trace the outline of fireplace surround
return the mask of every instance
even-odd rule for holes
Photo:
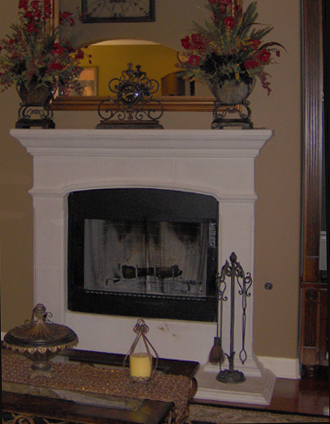
[[[217,242],[219,270],[234,251],[245,271],[253,275],[254,257],[254,228],[256,195],[255,190],[255,159],[268,139],[272,137],[272,131],[265,129],[241,130],[65,130],[15,129],[10,132],[27,150],[33,157],[33,186],[31,190],[35,214],[34,223],[34,302],[44,304],[53,314],[53,321],[70,326],[79,336],[79,349],[126,353],[131,344],[136,317],[69,311],[68,306],[68,198],[70,193],[89,190],[110,189],[146,189],[169,190],[213,196],[218,202]],[[201,370],[198,377],[199,389],[196,397],[204,399],[227,400],[265,404],[270,402],[274,382],[273,375],[262,367],[253,353],[253,284],[247,306],[245,345],[248,359],[243,367],[235,358],[235,366],[247,376],[247,381],[234,389],[214,380],[219,367],[208,364],[208,355],[216,335],[216,322],[180,320],[170,318],[147,318],[150,339],[161,357],[195,360],[201,363]],[[241,340],[241,299],[236,295],[235,338],[235,349],[240,350]],[[223,329],[223,350],[229,353],[229,305],[224,312]],[[249,384],[255,385],[256,380],[260,382],[258,389],[252,390]]]

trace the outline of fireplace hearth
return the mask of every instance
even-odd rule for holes
[[[206,244],[212,245],[211,239],[216,239],[218,272],[234,251],[243,268],[253,276],[254,258],[254,227],[256,194],[255,189],[255,159],[266,142],[272,135],[271,130],[141,130],[137,131],[129,130],[52,130],[16,129],[9,132],[22,143],[33,157],[34,180],[31,192],[35,212],[34,231],[34,303],[42,303],[52,312],[54,321],[71,327],[78,335],[81,349],[120,353],[126,353],[130,343],[130,337],[137,317],[146,318],[153,344],[161,357],[194,360],[201,363],[201,373],[197,376],[199,385],[197,398],[269,404],[274,386],[274,376],[267,374],[253,353],[253,285],[247,304],[245,342],[247,358],[244,366],[237,365],[248,379],[234,390],[214,380],[219,368],[208,364],[208,356],[217,332],[213,317],[197,321],[190,317],[145,317],[148,307],[142,296],[154,296],[174,302],[173,310],[182,311],[186,306],[175,301],[192,301],[183,293],[173,293],[167,283],[172,279],[184,278],[184,265],[178,254],[164,261],[139,262],[135,251],[128,250],[131,260],[121,256],[110,266],[118,271],[106,272],[104,285],[111,291],[117,278],[128,283],[135,277],[135,285],[130,292],[119,292],[116,302],[108,305],[109,314],[98,311],[81,311],[71,310],[68,288],[70,284],[70,266],[69,200],[72,193],[95,192],[106,190],[146,189],[205,196],[214,200],[217,212],[215,216],[208,216],[205,226],[179,219],[158,218],[156,223],[151,221],[151,233],[141,231],[141,222],[136,226],[131,223],[132,231],[123,230],[122,217],[94,216],[84,218],[84,226],[94,227],[92,234],[105,231],[106,221],[111,221],[108,231],[118,237],[158,237],[155,227],[164,226],[164,233],[181,234],[177,238],[189,239],[187,235],[205,231],[209,232]],[[238,314],[235,318],[235,332],[234,349],[240,350],[242,327],[240,298],[236,296]],[[223,351],[229,352],[230,307],[223,310]],[[131,295],[142,301],[139,311],[130,316],[128,304],[120,304],[119,298]],[[201,299],[193,302],[209,305],[208,297],[212,297],[212,289],[201,292]],[[205,246],[205,239],[191,236],[193,248]],[[143,245],[155,255],[160,254],[151,242]],[[138,277],[145,292],[137,294]],[[78,256],[78,262],[85,262],[85,256]],[[216,229],[216,236],[212,236],[213,223]],[[158,282],[158,288],[152,287],[152,281]],[[83,266],[79,272],[88,272]],[[163,202],[154,203],[161,208]],[[124,250],[124,242],[118,248]],[[94,220],[102,221],[95,225]],[[195,275],[192,279],[201,279]]]

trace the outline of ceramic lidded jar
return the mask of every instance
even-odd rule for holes
[[[50,312],[46,312],[45,306],[41,304],[37,304],[33,310],[32,319],[26,321],[24,325],[18,326],[9,331],[4,337],[4,343],[5,347],[14,351],[19,351],[33,362],[31,369],[37,372],[46,372],[51,370],[50,359],[54,358],[58,353],[68,348],[75,347],[78,343],[78,338],[75,332],[68,327],[63,325],[52,323],[48,318],[53,316]]]

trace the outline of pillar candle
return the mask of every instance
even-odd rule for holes
[[[141,377],[145,378],[151,376],[152,368],[152,357],[150,354],[146,353],[134,353],[130,355],[130,371],[131,377]]]

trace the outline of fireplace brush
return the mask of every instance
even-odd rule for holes
[[[221,292],[220,287],[221,282],[217,281],[218,304],[217,315],[217,335],[214,339],[214,343],[209,355],[209,362],[212,364],[220,364],[224,363],[225,355],[222,349],[222,321],[223,309],[222,311],[223,305],[223,294],[225,289]],[[222,278],[218,277],[218,280]]]

